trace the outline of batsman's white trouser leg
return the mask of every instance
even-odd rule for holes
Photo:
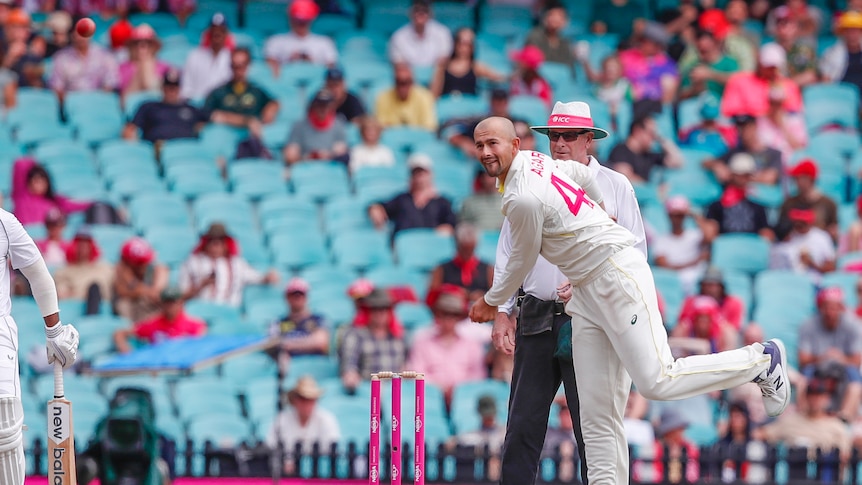
[[[579,390],[580,418],[585,447],[585,455],[589,483],[628,485],[629,456],[623,421],[626,404],[632,381],[622,362],[617,356],[610,341],[601,327],[576,316],[572,320],[574,367]]]
[[[25,459],[23,443],[23,410],[20,398],[15,396],[0,397],[0,483],[11,485],[23,485],[25,474]]]

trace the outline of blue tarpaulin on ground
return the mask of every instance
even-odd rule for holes
[[[212,335],[200,337],[189,337],[173,339],[137,350],[128,354],[117,356],[93,366],[92,371],[98,373],[168,371],[188,371],[199,365],[210,361],[215,362],[230,355],[265,348],[270,341],[270,337],[263,335]]]

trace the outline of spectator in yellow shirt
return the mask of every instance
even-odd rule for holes
[[[402,63],[394,65],[394,87],[381,93],[376,100],[376,116],[384,127],[401,126],[415,127],[432,131],[436,131],[438,127],[434,97],[429,90],[415,83],[412,71],[409,65]]]

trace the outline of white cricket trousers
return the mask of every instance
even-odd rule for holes
[[[693,356],[674,360],[659,310],[652,274],[644,255],[630,246],[615,254],[575,286],[568,310],[572,313],[573,358],[580,403],[580,416],[590,485],[627,485],[629,460],[623,420],[629,385],[628,374],[640,393],[650,400],[677,400],[708,392],[734,387],[751,381],[768,367],[771,358],[763,353],[763,346],[758,344],[715,354]]]

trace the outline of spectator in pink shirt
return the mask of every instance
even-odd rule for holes
[[[544,61],[544,54],[538,47],[531,45],[523,47],[523,49],[512,54],[511,58],[516,66],[515,72],[513,74],[510,85],[510,95],[525,95],[538,97],[550,107],[552,96],[552,90],[550,85],[547,80],[542,77],[538,70]]]
[[[451,290],[440,293],[431,305],[434,318],[433,326],[416,332],[408,362],[407,368],[425,373],[426,380],[442,389],[448,405],[451,401],[452,393],[455,386],[463,382],[485,378],[487,374],[484,364],[484,350],[477,340],[460,334],[457,330],[458,323],[466,319],[468,307],[466,293],[459,288],[450,286]]]
[[[721,111],[724,116],[729,117],[740,115],[748,115],[756,117],[767,115],[769,111],[769,93],[772,88],[777,86],[782,87],[785,95],[783,106],[786,111],[792,113],[802,113],[802,99],[799,86],[784,75],[787,60],[785,50],[779,45],[772,42],[761,47],[758,59],[758,68],[753,72],[742,72],[732,75],[726,84],[721,104]]]
[[[50,176],[46,170],[34,160],[30,158],[21,158],[14,163],[13,174],[12,197],[14,204],[14,213],[23,225],[44,222],[48,213],[51,209],[58,209],[64,214],[86,210],[92,203],[75,201],[55,193],[52,184]]]
[[[133,93],[145,91],[160,91],[163,77],[170,66],[156,57],[161,45],[161,43],[152,27],[146,24],[141,24],[133,29],[130,38],[127,43],[129,56],[129,60],[119,65],[119,87],[123,96]]]
[[[71,45],[59,51],[53,57],[53,69],[50,76],[49,85],[57,94],[61,102],[67,92],[80,91],[94,91],[98,90],[113,91],[118,87],[118,64],[112,53],[108,50],[92,42],[92,38],[87,38],[80,35],[72,28]]]

